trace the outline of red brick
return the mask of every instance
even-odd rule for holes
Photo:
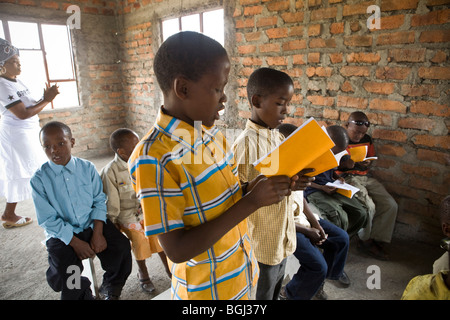
[[[401,67],[381,67],[376,69],[376,78],[381,79],[403,80],[407,78],[411,72],[411,68]]]
[[[417,166],[409,164],[403,164],[401,167],[402,171],[408,174],[415,175],[419,175],[425,177],[431,177],[435,176],[440,172],[436,168],[420,166]]]
[[[332,34],[336,34],[343,33],[344,31],[344,22],[339,22],[341,23],[332,23],[330,26],[330,33]]]
[[[346,107],[362,109],[366,109],[368,105],[368,100],[364,98],[358,98],[350,96],[345,96],[339,95],[337,99],[337,107]]]
[[[330,53],[329,55],[331,62],[331,63],[335,64],[333,63],[341,63],[343,60],[343,54],[341,53]]]
[[[355,35],[353,36],[345,36],[344,39],[344,44],[347,46],[353,47],[357,47],[361,46],[368,47],[372,46],[372,38],[371,36],[361,35]]]
[[[242,60],[242,64],[245,66],[252,65],[257,66],[261,66],[262,64],[262,59],[254,57],[247,57]]]
[[[369,105],[369,108],[375,110],[379,110],[392,111],[400,113],[406,113],[407,107],[402,103],[398,101],[389,100],[383,99],[377,99],[379,98],[371,100],[371,101]]]
[[[42,2],[41,3],[41,7],[46,8],[54,9],[58,9],[59,5],[59,4],[53,1],[44,1]]]
[[[286,51],[297,50],[306,48],[306,40],[301,39],[299,40],[294,40],[286,42],[283,43],[283,50]]]
[[[395,85],[392,83],[383,83],[385,82],[379,83],[381,82],[365,81],[363,85],[364,89],[369,92],[373,93],[384,94],[388,95],[394,92]]]
[[[415,37],[414,31],[401,31],[399,32],[387,33],[379,34],[377,40],[376,44],[378,45],[382,45],[401,44],[414,43]]]
[[[308,53],[308,63],[319,63],[320,61],[320,53],[318,52],[310,52],[312,53]]]
[[[308,26],[308,36],[312,37],[313,36],[319,36],[321,33],[321,24],[313,24]]]
[[[324,108],[323,111],[323,116],[325,119],[329,119],[338,120],[339,118],[339,110],[333,109]]]
[[[377,63],[380,61],[380,57],[379,53],[369,53],[359,52],[357,53],[353,53],[347,54],[346,58],[347,62],[352,63]]]
[[[307,96],[307,98],[313,105],[330,106],[328,107],[333,106],[334,102],[334,98],[332,97],[325,97],[317,95],[313,95],[311,96]]]
[[[314,38],[310,40],[309,45],[310,48],[334,48],[336,47],[336,43],[335,39],[332,38],[330,39]]]
[[[447,10],[433,11],[423,15],[416,15],[412,16],[411,21],[411,27],[429,25],[442,24],[450,22],[450,9]]]
[[[378,153],[385,155],[400,157],[402,157],[406,154],[406,150],[401,146],[394,145],[390,144],[379,144],[377,148]]]
[[[396,130],[392,130],[380,129],[376,128],[378,129],[374,129],[373,134],[373,138],[378,139],[394,141],[401,142],[406,142],[407,137],[405,133],[401,131]]]
[[[396,0],[382,0],[381,3],[381,12],[398,10],[415,9],[416,9],[418,4],[418,0],[400,0],[402,1]]]
[[[332,68],[326,67],[309,67],[308,69],[307,67],[306,73],[308,77],[316,76],[323,77],[330,77],[332,73]]]
[[[305,57],[305,55],[301,54],[297,55],[294,55],[292,56],[293,60],[293,64],[296,65],[301,64],[299,65],[303,65],[306,64]]]
[[[340,73],[345,77],[354,76],[369,76],[370,72],[370,67],[364,66],[344,66],[340,69]]]
[[[450,149],[450,136],[441,136],[421,135],[415,135],[413,139],[415,144],[418,145],[423,145],[429,147],[448,149]]]
[[[283,13],[282,12],[281,17],[285,23],[294,23],[303,22],[304,17],[304,13],[303,11],[299,11],[297,12],[289,12]]]
[[[246,41],[248,42],[255,41],[259,41],[261,37],[261,31],[256,31],[258,32],[249,32],[244,34],[245,38]]]
[[[288,28],[271,28],[273,29],[268,29],[265,31],[269,39],[272,39],[283,38],[287,37],[288,32]]]
[[[392,49],[388,51],[388,60],[390,61],[401,62],[424,62],[425,60],[426,50],[425,48],[422,48],[418,49]]]
[[[279,52],[280,50],[280,45],[277,43],[267,43],[269,44],[264,44],[259,46],[260,53],[261,52]]]
[[[257,28],[258,27],[274,26],[278,25],[277,24],[278,17],[276,16],[272,16],[270,17],[263,17],[258,19],[256,23]]]
[[[269,66],[285,66],[288,64],[287,61],[287,57],[277,56],[279,57],[268,57],[267,56],[266,61]]]
[[[369,29],[372,31],[380,30],[397,29],[401,27],[404,23],[405,17],[405,15],[392,15],[394,16],[390,16],[382,17],[380,19],[380,29]]]
[[[235,20],[236,26],[237,29],[246,28],[250,28],[254,27],[255,23],[253,18],[249,18],[245,19],[237,19]]]
[[[258,6],[245,7],[244,10],[244,16],[247,16],[261,14],[263,7],[258,5]]]
[[[418,149],[417,152],[417,159],[426,161],[430,161],[435,162],[446,165],[450,165],[450,155],[446,152],[440,152],[431,150],[423,149]]]
[[[426,79],[431,79],[446,80],[450,79],[450,67],[432,67],[428,68],[424,67],[422,67],[418,69],[418,73],[419,77]]]
[[[354,90],[350,82],[348,81],[346,81],[342,84],[341,89],[344,92],[354,92]]]
[[[356,2],[356,3],[348,5],[344,5],[343,10],[343,16],[358,15],[366,15],[367,13],[367,8],[371,5],[375,5],[376,1],[372,0],[374,1],[368,1],[361,3]]]
[[[410,112],[415,113],[420,113],[426,115],[433,115],[443,117],[450,117],[450,107],[447,105],[441,105],[434,102],[432,101],[421,100],[417,101],[411,101]]]
[[[433,128],[435,124],[435,120],[431,119],[423,118],[402,118],[398,120],[398,126],[402,128],[413,129],[425,130],[429,131]]]
[[[440,92],[436,85],[432,84],[411,85],[405,84],[401,86],[401,95],[406,96],[413,96],[415,97],[422,96],[440,97]]]
[[[314,10],[313,9],[310,13],[310,17],[311,21],[321,20],[328,19],[332,19],[336,18],[337,12],[337,7],[328,7],[330,8],[326,8]]]
[[[303,26],[291,26],[293,27],[289,28],[289,37],[293,37],[297,36],[298,37],[302,37],[303,35]]]
[[[442,63],[446,61],[447,59],[447,54],[443,51],[440,50],[434,53],[436,54],[430,60],[431,62],[438,63]]]
[[[434,43],[449,42],[450,40],[450,32],[447,31],[449,30],[430,30],[428,31],[423,31],[419,37],[419,41],[423,43]]]
[[[446,4],[450,4],[450,0],[427,0],[427,1],[426,5],[429,6],[437,6]]]
[[[266,4],[267,9],[270,11],[281,11],[289,9],[290,3],[289,1],[271,1]]]
[[[241,54],[248,54],[256,52],[256,46],[254,45],[241,45],[243,46],[238,46],[238,53]]]

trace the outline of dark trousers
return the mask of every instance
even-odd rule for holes
[[[349,246],[349,236],[345,231],[324,219],[320,219],[319,222],[326,234],[328,234],[327,240],[319,247],[323,249],[323,253],[319,250],[317,246],[313,245],[308,237],[301,233],[297,232],[297,247],[294,256],[300,261],[300,267],[292,279],[286,286],[286,293],[289,299],[294,300],[308,300],[314,297],[320,287],[326,278],[332,280],[338,280],[343,272],[347,257]]]
[[[276,265],[266,265],[262,263],[258,262],[259,267],[260,271],[260,275],[258,280],[256,292],[256,300],[278,300],[279,294],[281,290],[283,280],[287,261],[285,258],[280,264]]]
[[[48,283],[53,290],[57,292],[61,292],[61,300],[68,300],[92,299],[92,294],[90,288],[90,282],[88,278],[81,276],[79,284],[74,286],[74,269],[80,270],[80,275],[83,269],[82,263],[71,246],[66,244],[60,240],[55,238],[50,238],[46,243],[48,254],[49,267],[46,273]],[[132,269],[131,249],[129,241],[108,219],[103,228],[103,234],[107,243],[107,248],[103,251],[97,254],[104,272],[102,287],[111,295],[115,295],[120,296],[121,291]],[[84,241],[89,242],[93,233],[93,229],[89,228],[82,232],[73,235]]]

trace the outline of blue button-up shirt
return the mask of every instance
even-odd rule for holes
[[[68,245],[72,239],[74,233],[77,234],[90,227],[93,228],[93,224],[94,220],[106,221],[106,197],[104,193],[101,179],[94,165],[89,161],[75,157],[72,157],[70,161],[64,166],[58,165],[50,161],[44,164],[36,172],[31,179],[32,194],[37,216],[38,224],[45,229],[47,239],[53,237],[59,239]]]

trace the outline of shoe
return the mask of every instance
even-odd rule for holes
[[[348,276],[344,270],[342,274],[337,280],[327,280],[337,287],[342,288],[347,288],[350,286],[351,282]]]
[[[139,273],[137,276],[139,280],[142,290],[146,292],[151,293],[155,291],[155,287],[151,281],[150,278],[143,279],[139,278]]]
[[[279,295],[278,300],[289,300],[286,293],[286,288],[285,286],[281,288]]]
[[[119,300],[120,296],[117,295],[112,293],[113,292],[109,292],[109,290],[102,284],[99,289],[99,294],[100,292],[103,296],[103,300]]]
[[[7,229],[15,227],[21,227],[29,224],[32,223],[33,220],[31,218],[27,217],[20,217],[20,219],[15,222],[3,221],[3,224],[2,224],[5,229]]]
[[[322,283],[322,284],[315,295],[312,299],[313,300],[326,300],[328,299],[328,295],[325,293],[324,288],[324,284],[325,282]]]

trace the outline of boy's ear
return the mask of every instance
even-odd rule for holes
[[[174,78],[174,91],[177,97],[182,100],[186,99],[188,94],[189,80],[186,78],[182,76],[181,76]]]
[[[444,222],[443,224],[442,222],[442,230],[445,236],[446,235],[448,237],[450,237],[450,224]]]
[[[71,147],[73,148],[75,144],[75,138],[72,138],[70,139],[71,143]]]
[[[261,96],[256,94],[252,96],[251,99],[252,106],[257,107],[255,108],[260,108],[260,104]]]

